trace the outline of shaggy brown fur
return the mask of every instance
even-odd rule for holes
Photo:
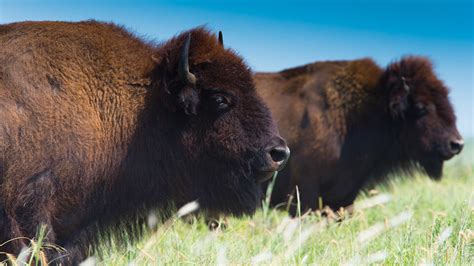
[[[34,237],[40,224],[47,225],[47,240],[65,248],[68,253],[62,261],[67,264],[75,264],[86,256],[99,231],[113,228],[121,223],[126,225],[152,208],[165,209],[171,204],[178,206],[197,198],[203,211],[240,215],[253,213],[261,198],[259,181],[279,168],[271,153],[275,147],[286,147],[285,141],[280,138],[269,111],[255,91],[250,71],[241,58],[219,44],[216,36],[201,27],[184,33],[160,45],[145,43],[121,28],[111,24],[89,21],[77,23],[55,22],[29,22],[0,25],[0,244],[15,237]],[[188,35],[190,39],[189,61],[190,71],[198,78],[195,85],[185,82],[178,74],[179,61]],[[17,253],[26,242],[18,239],[0,246],[0,252]]]
[[[292,155],[288,166],[278,175],[271,199],[273,205],[287,202],[289,194],[295,196],[295,187],[298,186],[303,211],[320,208],[319,197],[322,197],[322,203],[336,209],[352,204],[360,189],[372,181],[380,180],[388,174],[395,171],[410,171],[418,168],[422,169],[431,177],[437,179],[441,177],[443,161],[462,151],[462,139],[455,126],[455,115],[448,98],[448,90],[433,72],[431,63],[424,57],[406,57],[391,64],[384,71],[370,59],[347,61],[319,62],[275,73],[259,73],[254,76],[257,89],[269,106],[283,135],[287,140],[292,151]],[[296,211],[293,206],[292,215]]]

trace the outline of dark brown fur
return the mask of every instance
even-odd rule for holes
[[[239,56],[219,45],[216,36],[201,28],[194,29],[159,45],[147,44],[121,28],[111,24],[88,21],[77,23],[55,22],[29,22],[0,25],[0,186],[0,243],[16,237],[34,237],[40,224],[47,225],[47,240],[65,248],[69,253],[63,260],[66,264],[75,263],[83,259],[99,231],[113,228],[122,222],[128,225],[136,218],[152,208],[164,210],[171,204],[178,206],[197,199],[203,211],[240,215],[253,213],[260,200],[259,169],[269,164],[268,145],[284,145],[268,110],[255,91],[250,71]],[[185,83],[177,74],[179,57],[188,32],[191,36],[189,62],[191,71],[198,78],[195,86]],[[0,246],[0,252],[18,253],[26,241],[16,240]],[[220,95],[229,98],[232,106],[224,111],[216,109],[215,97]]]
[[[289,195],[293,195],[293,204],[296,200],[295,187],[298,186],[303,211],[320,208],[320,196],[323,204],[335,209],[352,204],[360,189],[367,184],[382,180],[387,174],[399,171],[411,172],[416,169],[422,169],[431,177],[437,179],[441,177],[443,161],[448,159],[455,154],[450,147],[452,141],[462,143],[462,139],[456,128],[454,111],[449,101],[447,88],[436,76],[429,61],[421,57],[407,57],[393,63],[383,70],[370,59],[347,61],[319,62],[275,73],[257,73],[254,77],[257,89],[269,106],[276,120],[282,136],[286,138],[292,151],[288,166],[278,175],[271,199],[273,205],[286,204]],[[410,90],[406,92],[403,82],[404,77]],[[294,206],[291,210],[293,216],[296,211]]]

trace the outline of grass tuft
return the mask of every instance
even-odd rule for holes
[[[99,257],[94,257],[94,263],[101,265],[155,265],[178,264],[229,265],[240,264],[265,265],[310,264],[335,265],[385,264],[422,265],[471,265],[474,260],[474,155],[473,142],[467,144],[463,154],[447,163],[443,180],[436,182],[420,174],[409,178],[402,176],[396,177],[387,184],[379,186],[367,193],[361,193],[355,204],[352,215],[336,223],[318,213],[301,215],[300,209],[296,218],[290,219],[285,212],[268,208],[268,197],[262,208],[254,217],[228,218],[225,230],[209,231],[205,219],[199,216],[190,221],[178,218],[198,210],[199,206],[196,201],[182,208],[172,219],[163,223],[150,217],[152,226],[141,241],[119,245],[113,242],[104,242],[99,247]],[[45,245],[40,234],[30,246],[35,263],[41,262],[41,253]],[[17,261],[16,256],[12,256],[12,261]],[[295,202],[299,205],[298,195]]]

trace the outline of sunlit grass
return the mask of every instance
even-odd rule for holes
[[[219,264],[261,264],[284,265],[290,264],[355,265],[377,263],[381,264],[428,265],[471,265],[474,260],[474,143],[470,142],[461,156],[450,161],[446,166],[444,178],[439,182],[429,180],[426,176],[418,175],[413,178],[396,177],[387,184],[378,187],[368,195],[364,192],[357,200],[354,214],[340,222],[330,222],[327,218],[316,215],[307,215],[302,218],[289,219],[285,212],[278,211],[265,207],[253,217],[228,218],[225,230],[209,231],[207,225],[202,218],[178,219],[178,215],[163,224],[159,224],[156,230],[149,230],[139,242],[120,244],[113,242],[104,242],[99,248],[100,252],[93,256],[92,264],[110,265]],[[42,242],[36,240],[32,254],[41,250],[37,244]],[[41,256],[35,255],[36,261],[41,261]]]
[[[241,219],[228,218],[226,231],[210,232],[201,218],[191,223],[176,219],[170,227],[159,227],[157,231],[148,233],[140,243],[132,244],[125,250],[108,250],[108,245],[104,244],[101,248],[106,251],[99,260],[103,264],[125,265],[131,262],[139,265],[152,264],[218,264],[222,263],[235,264],[250,264],[254,263],[275,264],[363,264],[377,262],[387,264],[447,264],[466,265],[474,260],[474,226],[473,219],[474,205],[473,150],[470,144],[462,156],[449,162],[445,170],[445,178],[439,182],[435,182],[422,175],[411,178],[397,177],[387,184],[378,187],[375,192],[390,197],[381,200],[380,204],[363,209],[357,208],[352,216],[339,223],[327,223],[326,218],[315,215],[290,220],[284,212],[265,208],[254,216]],[[381,231],[365,241],[360,241],[360,235],[378,225],[382,225]],[[362,206],[367,203],[368,195],[363,194],[358,199],[358,203]],[[393,218],[402,218],[399,224],[393,225]]]

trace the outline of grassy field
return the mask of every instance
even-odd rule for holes
[[[158,230],[149,230],[141,241],[127,244],[121,247],[116,243],[104,243],[100,248],[102,254],[88,259],[85,265],[143,265],[184,264],[215,265],[234,264],[267,264],[278,265],[301,264],[336,265],[384,264],[427,265],[474,265],[474,142],[470,141],[462,155],[447,163],[443,180],[435,183],[422,174],[413,178],[396,177],[388,184],[379,187],[368,195],[360,195],[357,201],[354,214],[340,222],[332,222],[324,217],[313,215],[291,219],[283,212],[264,208],[253,217],[238,218],[228,218],[226,230],[209,231],[203,219],[195,219],[192,223],[176,218],[158,226]]]

